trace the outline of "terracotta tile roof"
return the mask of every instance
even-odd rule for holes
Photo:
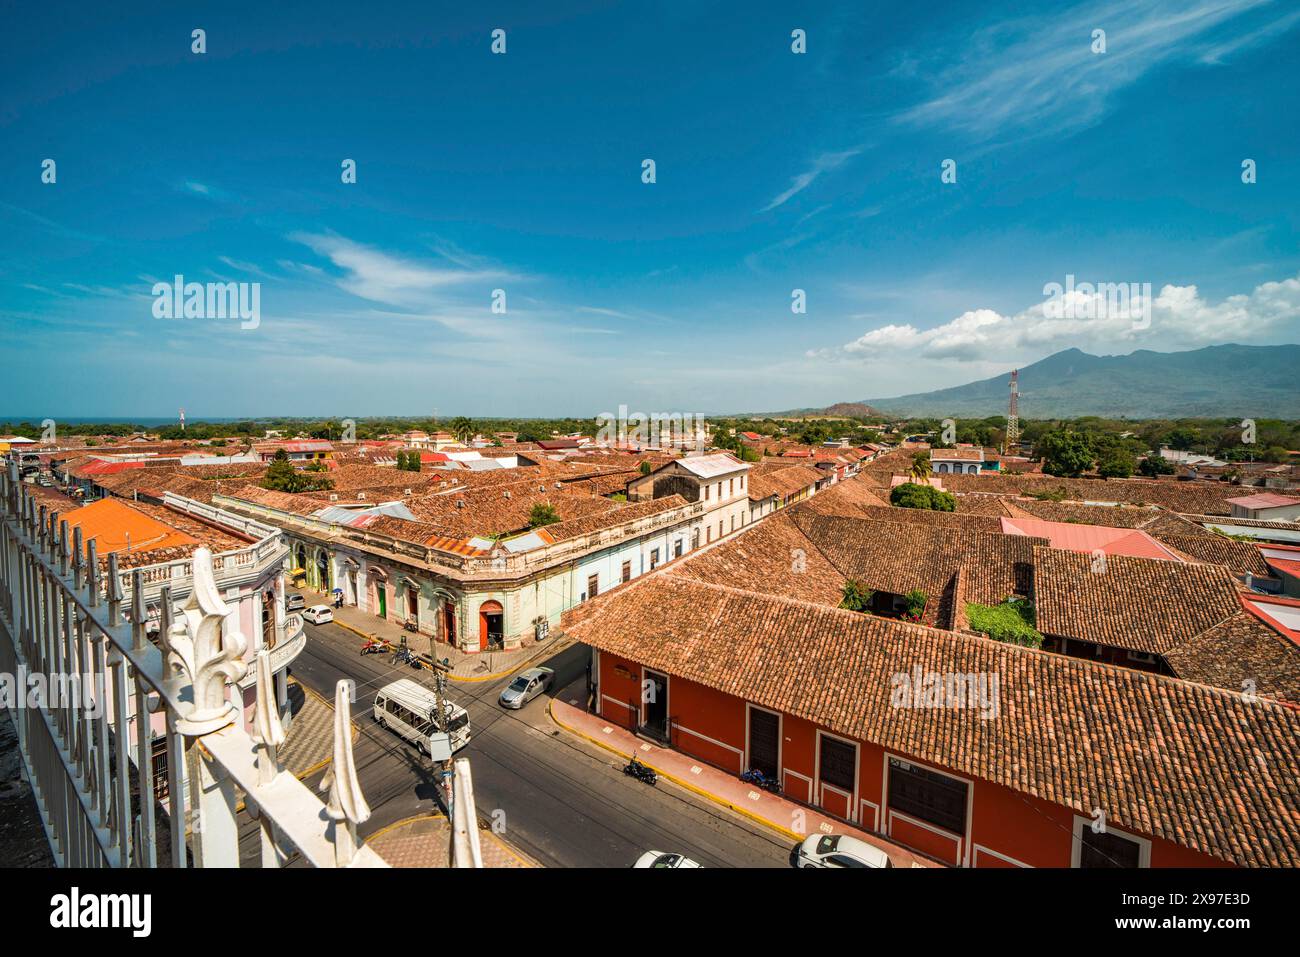
[[[1232,863],[1260,866],[1300,866],[1300,710],[1147,673],[746,591],[661,575],[647,576],[564,614],[565,633],[602,650],[816,724],[835,732],[1089,814],[1100,806],[1115,824],[1164,838]],[[938,673],[990,674],[999,676],[999,717],[988,721],[971,708],[900,709],[890,706],[891,675],[916,666]]]
[[[903,508],[889,505],[863,506],[858,509],[858,515],[875,521],[893,522],[943,528],[957,528],[992,533],[1001,533],[1002,529],[1000,519],[995,516],[966,512],[943,512],[924,509]]]
[[[399,471],[391,467],[349,463],[329,471],[328,478],[334,483],[333,492],[343,493],[376,489],[428,489],[441,483],[441,477],[427,472],[413,472]]]
[[[960,513],[999,517],[1013,515],[1013,500],[994,495],[965,493],[956,496],[956,511]],[[945,479],[952,479],[949,474]]]
[[[1161,541],[1193,560],[1222,566],[1238,577],[1244,577],[1247,573],[1259,578],[1272,577],[1267,565],[1257,546],[1250,543],[1239,541],[1218,535],[1204,534],[1200,535],[1158,535]]]
[[[851,517],[861,517],[863,507],[875,508],[888,507],[886,501],[880,497],[870,485],[853,478],[836,484],[819,492],[800,506],[825,514],[835,514]]]
[[[1250,692],[1300,705],[1300,651],[1290,642],[1250,612],[1243,610],[1172,649],[1164,658],[1179,678],[1233,691]]]
[[[752,501],[762,501],[774,496],[781,499],[811,487],[824,478],[823,474],[817,469],[804,465],[785,465],[784,467],[759,464],[751,468],[748,479],[748,498]]]
[[[791,509],[767,518],[735,538],[710,548],[695,552],[671,565],[663,574],[710,584],[731,585],[759,593],[796,598],[834,607],[842,601],[842,587],[847,577],[827,559],[794,522]]]
[[[1028,499],[1006,500],[1006,505],[1015,517],[1035,518],[1053,522],[1075,522],[1083,524],[1135,529],[1143,527],[1157,517],[1168,513],[1157,509],[1114,506],[1086,505],[1074,502],[1057,502]]]
[[[930,454],[931,461],[948,461],[981,462],[985,459],[983,449],[974,448],[932,448]]]
[[[1116,502],[1134,505],[1158,505],[1175,512],[1227,515],[1232,510],[1226,500],[1234,494],[1235,487],[1225,483],[1139,480],[1066,479],[1043,475],[1014,476],[984,473],[977,475],[944,475],[945,489],[956,492],[991,492],[1014,495],[1026,495],[1064,489],[1066,500],[1080,502]]]
[[[547,487],[547,491],[537,491],[541,483],[527,481],[496,488],[467,489],[409,499],[406,503],[417,518],[433,525],[445,536],[456,538],[508,534],[528,529],[531,509],[538,503],[550,504],[563,521],[614,511],[620,504],[604,498]]]
[[[845,578],[857,580],[868,588],[902,594],[918,589],[929,597],[924,619],[928,623],[946,623],[952,614],[941,599],[951,589],[952,579],[960,567],[966,569],[965,585],[969,601],[995,605],[1010,596],[1027,597],[1032,591],[1034,546],[1047,543],[1042,539],[900,523],[888,523],[823,515],[801,508],[791,510],[791,518],[812,544]]]
[[[1038,546],[1034,551],[1034,596],[1038,629],[1045,634],[1080,639],[1122,649],[1164,655],[1186,640],[1226,620],[1240,610],[1237,585],[1228,570],[1212,564],[1188,564],[1122,555],[1107,556],[1102,566],[1089,554]]]
[[[601,511],[542,527],[551,542],[563,541],[659,514],[688,505],[687,501],[679,495],[674,494],[660,498],[626,505],[618,508]]]

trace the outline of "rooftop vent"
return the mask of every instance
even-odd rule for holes
[[[409,496],[412,494],[412,489],[408,488],[407,488],[405,489],[404,490],[404,495]]]
[[[457,499],[455,504],[458,509],[465,507],[465,499]]]
[[[505,499],[509,499],[512,497],[512,493],[508,490],[503,492],[503,496]]]
[[[338,501],[338,495],[336,494],[331,494],[329,498],[330,501]]]
[[[359,492],[357,496],[358,500],[365,500],[366,498],[366,493],[363,492]]]

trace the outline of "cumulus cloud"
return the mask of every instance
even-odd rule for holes
[[[1121,289],[1065,283],[1049,284],[1044,290],[1044,300],[1010,316],[990,309],[973,309],[928,330],[909,324],[887,324],[871,330],[844,346],[807,352],[813,358],[869,358],[905,355],[920,359],[973,361],[1021,356],[1032,359],[1062,348],[1075,347],[1115,352],[1147,347],[1166,350],[1198,347],[1232,341],[1256,342],[1281,337],[1300,338],[1300,276],[1258,285],[1253,291],[1212,302],[1201,296],[1196,286],[1164,285],[1157,294],[1144,295],[1141,287]]]

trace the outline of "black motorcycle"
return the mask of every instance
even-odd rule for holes
[[[633,756],[624,768],[624,773],[637,779],[651,786],[655,785],[657,781],[657,775],[655,771],[640,762]]]
[[[776,779],[768,776],[758,769],[751,769],[741,774],[741,780],[759,787],[772,793],[780,793],[781,789],[780,785]]]

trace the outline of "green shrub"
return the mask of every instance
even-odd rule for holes
[[[842,587],[842,601],[840,607],[846,609],[860,612],[868,613],[871,601],[874,594],[872,590],[863,587],[861,583],[855,580],[848,580]]]
[[[890,494],[890,503],[899,507],[951,512],[955,511],[955,496],[950,493],[943,492],[929,485],[906,482],[895,487]]]
[[[995,607],[969,602],[966,607],[970,628],[995,640],[1041,649],[1043,635],[1037,630],[1033,604],[1027,600],[1008,599]]]

